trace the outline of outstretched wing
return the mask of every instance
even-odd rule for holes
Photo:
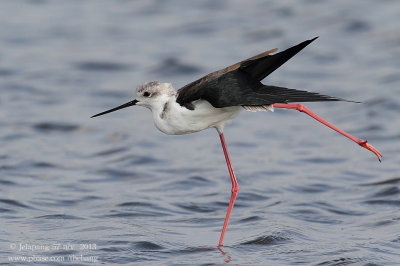
[[[303,49],[316,39],[319,37],[314,38],[303,42],[297,45],[287,49],[279,53],[273,55],[269,55],[257,58],[253,60],[248,60],[244,61],[240,68],[241,69],[249,74],[253,78],[259,81],[263,80],[266,77],[278,68]]]
[[[180,105],[184,105],[189,104],[193,101],[203,98],[204,91],[210,83],[227,73],[237,70],[244,63],[249,61],[254,60],[268,56],[268,55],[277,51],[277,49],[272,49],[261,53],[257,55],[242,61],[238,62],[223,69],[210,73],[205,76],[186,85],[178,90],[178,96],[177,101]]]
[[[303,90],[290,89],[282,87],[265,85],[254,79],[248,74],[239,69],[228,73],[209,82],[202,90],[203,94],[200,99],[204,99],[211,103],[214,107],[219,108],[233,106],[260,106],[269,105],[275,103],[304,102],[327,101],[341,101],[342,99]]]
[[[279,53],[271,55],[276,49],[267,51],[218,71],[209,74],[185,86],[178,90],[177,102],[183,106],[188,106],[193,101],[200,99],[209,101],[214,107],[219,108],[231,106],[262,106],[277,103],[319,101],[338,101],[342,99],[332,97],[311,92],[305,91],[265,85],[259,82],[287,61],[314,40],[315,38],[299,44]]]

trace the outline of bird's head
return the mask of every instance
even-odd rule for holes
[[[91,117],[96,117],[102,115],[135,105],[142,106],[152,109],[163,106],[165,102],[167,102],[170,97],[175,94],[175,91],[170,83],[164,83],[156,81],[152,81],[139,85],[136,90],[136,98],[131,101],[116,107],[103,112],[97,114]]]
[[[136,90],[136,95],[137,105],[143,106],[152,109],[163,105],[175,92],[171,84],[169,83],[164,83],[156,81],[152,81],[139,85]]]

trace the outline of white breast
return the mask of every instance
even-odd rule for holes
[[[208,101],[200,100],[193,102],[194,110],[190,110],[185,107],[180,106],[174,99],[170,99],[160,110],[152,110],[153,114],[154,122],[157,128],[164,133],[173,135],[186,134],[200,131],[209,128],[214,127],[221,132],[225,124],[234,118],[237,113],[243,108],[237,107],[214,108]]]

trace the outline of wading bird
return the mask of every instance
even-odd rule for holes
[[[237,115],[240,110],[258,111],[271,110],[278,108],[293,109],[307,114],[321,123],[334,130],[374,153],[381,162],[382,154],[365,140],[357,138],[336,127],[320,117],[302,104],[291,104],[295,102],[348,101],[343,99],[306,91],[262,84],[261,81],[317,38],[303,42],[284,51],[277,53],[277,49],[268,50],[250,58],[209,74],[188,84],[176,91],[170,83],[164,83],[156,81],[142,84],[137,87],[135,99],[112,109],[97,114],[91,117],[103,115],[117,110],[135,105],[147,107],[151,110],[155,126],[164,133],[175,135],[186,134],[200,131],[209,128],[215,128],[218,133],[232,184],[230,201],[228,207],[218,243],[218,247],[222,246],[232,210],[239,191],[239,187],[228,152],[223,132],[224,126]]]

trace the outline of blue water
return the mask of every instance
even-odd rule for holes
[[[400,69],[400,1],[238,1],[72,1],[26,0],[27,1],[0,1],[0,263],[18,265],[25,259],[27,265],[99,265],[135,264],[140,265],[390,265],[400,264]],[[131,100],[136,86],[145,81],[157,80],[171,82],[177,88],[207,73],[271,48],[283,49],[315,36],[321,37],[268,78],[265,83],[312,91],[363,102],[359,104],[341,102],[308,104],[315,112],[352,134],[367,139],[384,154],[382,164],[370,153],[299,112],[287,110],[254,113],[244,112],[224,130],[241,188],[222,251],[216,248],[230,192],[230,182],[215,129],[182,136],[165,136],[155,128],[148,110],[137,107],[90,120],[91,115]]]

